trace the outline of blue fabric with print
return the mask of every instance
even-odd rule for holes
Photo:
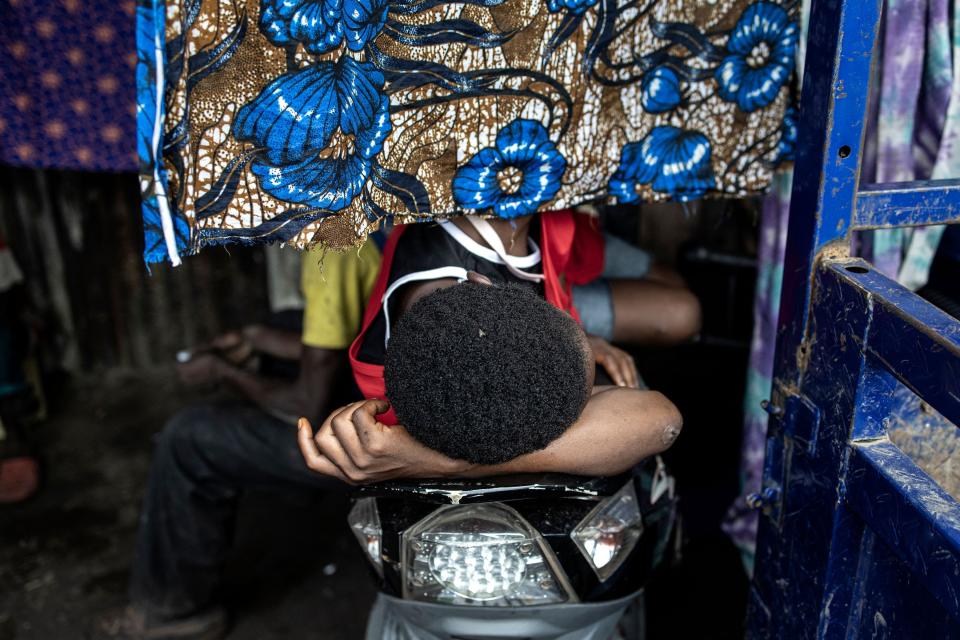
[[[730,36],[726,48],[727,54],[715,72],[720,94],[724,99],[736,103],[742,111],[751,112],[770,104],[789,79],[794,66],[799,29],[784,8],[771,2],[761,1],[750,5],[739,19]]]
[[[797,43],[796,3],[791,0],[734,0],[715,10],[724,15],[694,16],[667,0],[644,3],[573,0],[444,0],[260,0],[248,3],[212,3],[199,0],[138,0],[138,145],[148,261],[179,259],[208,245],[278,241],[304,247],[319,241],[337,249],[360,242],[387,223],[437,220],[468,212],[510,218],[597,201],[686,201],[711,195],[740,196],[765,190],[775,165],[791,159],[796,137],[795,112],[784,118]]]
[[[300,43],[310,52],[320,54],[325,53],[339,46],[343,41],[351,51],[361,51],[382,29],[387,18],[388,4],[385,0],[263,0],[261,9],[260,26],[265,35],[275,44],[282,46]]]
[[[306,69],[285,74],[267,86],[255,100],[242,108],[234,121],[233,132],[237,140],[253,142],[261,151],[260,158],[252,163],[251,169],[267,192],[284,201],[337,211],[352,202],[369,178],[373,161],[391,128],[388,97],[381,93],[384,81],[383,74],[371,65],[346,56],[335,63],[324,61]]]
[[[91,171],[135,171],[138,165],[134,150],[136,142],[134,67],[137,63],[134,32],[136,0],[97,2],[89,0],[0,0],[0,155],[0,163],[23,167]]]
[[[680,79],[675,71],[665,66],[658,66],[644,76],[641,84],[642,94],[641,100],[644,109],[651,113],[660,113],[670,111],[680,104],[682,97]]]
[[[560,187],[560,180],[566,168],[566,162],[549,137],[547,130],[538,122],[530,120],[516,120],[498,133],[495,147],[484,148],[459,169],[453,181],[453,193],[458,205],[468,210],[492,209],[495,214],[503,218],[512,218],[534,213],[541,204],[552,199]],[[502,173],[513,168],[516,184],[515,188],[504,188],[502,182],[508,179]]]
[[[619,167],[610,182],[610,192],[622,203],[639,202],[638,187],[642,185],[651,185],[654,191],[668,193],[679,201],[687,201],[699,198],[715,187],[715,181],[711,166],[711,148],[708,138],[700,132],[690,131],[667,125],[655,128],[642,142],[628,144],[624,148]]]

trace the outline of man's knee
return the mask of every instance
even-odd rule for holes
[[[671,291],[669,297],[661,302],[657,323],[658,340],[664,344],[676,344],[685,342],[696,336],[701,330],[702,321],[701,308],[699,301],[695,295],[687,289],[676,289]]]
[[[199,405],[182,409],[169,419],[159,437],[158,448],[162,453],[168,453],[180,462],[195,458],[197,453],[210,448],[211,441],[216,438],[218,417],[214,407],[205,405]]]
[[[700,333],[702,325],[702,309],[698,298],[688,289],[678,291],[672,310],[672,325],[671,329],[677,342],[688,340]]]

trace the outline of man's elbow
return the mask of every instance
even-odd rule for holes
[[[616,454],[605,458],[601,466],[587,470],[588,475],[612,476],[630,469],[650,457],[663,452],[670,448],[681,432],[683,422],[680,412],[672,402],[660,392],[652,391],[632,391],[617,389],[609,392],[632,396],[631,401],[619,407],[618,415],[623,429],[620,433],[630,433],[628,437],[621,436],[618,440]]]
[[[651,392],[656,394],[656,417],[653,427],[652,450],[651,455],[661,453],[671,447],[681,433],[683,425],[683,418],[676,406],[665,396],[658,392]]]

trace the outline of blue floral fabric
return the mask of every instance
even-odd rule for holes
[[[566,162],[549,137],[549,133],[541,123],[530,120],[517,119],[498,132],[495,147],[484,148],[459,169],[453,181],[453,195],[458,205],[465,209],[476,210],[492,210],[497,216],[508,219],[535,213],[540,205],[551,200],[560,188],[560,181],[566,168]],[[510,178],[500,179],[502,172],[511,167],[515,169],[519,185],[501,184]]]
[[[799,114],[797,109],[793,106],[789,106],[786,111],[784,117],[781,134],[777,147],[776,164],[794,161],[795,149],[797,139]]]
[[[641,84],[642,92],[641,104],[648,113],[659,113],[668,112],[678,106],[682,100],[682,91],[680,78],[674,70],[667,66],[657,66],[644,76]]]
[[[574,14],[581,14],[589,8],[597,3],[597,0],[548,0],[548,11],[555,12],[566,10]]]
[[[233,135],[238,140],[251,142],[264,151],[251,164],[251,172],[258,177],[262,188],[277,199],[331,211],[339,211],[351,203],[369,179],[373,162],[391,129],[388,97],[382,93],[384,75],[372,65],[345,56],[336,62],[323,61],[314,66],[285,74],[266,87],[254,101],[242,107],[233,123]]]
[[[137,48],[138,54],[136,70],[137,104],[136,114],[137,152],[139,164],[145,244],[144,257],[147,263],[169,260],[174,265],[179,264],[181,255],[185,252],[189,238],[189,227],[185,218],[171,214],[167,191],[166,169],[161,159],[163,139],[158,130],[163,124],[165,112],[164,101],[155,89],[164,71],[165,53],[157,34],[158,25],[163,23],[163,3],[159,0],[137,0]]]
[[[650,185],[655,192],[667,194],[682,202],[700,198],[716,186],[711,163],[711,149],[709,140],[701,133],[666,125],[655,128],[640,143],[630,143],[624,147],[619,168],[610,180],[610,192],[622,203],[632,203],[640,200],[643,186]]]
[[[751,112],[768,105],[775,99],[790,77],[795,61],[799,27],[783,6],[762,0],[749,6],[740,17],[727,42],[726,55],[715,73],[721,97],[726,100],[735,102],[742,111]]]
[[[148,260],[173,260],[213,243],[282,241],[301,247],[321,243],[334,248],[358,244],[387,219],[403,222],[433,220],[466,212],[509,218],[601,200],[634,202],[748,195],[766,189],[775,165],[791,155],[797,119],[785,118],[797,35],[795,0],[729,0],[709,12],[668,0],[460,0],[251,0],[245,3],[217,3],[198,0],[138,0],[138,131]]]
[[[388,5],[384,0],[331,0],[298,2],[287,0],[263,0],[261,7],[260,26],[263,32],[274,45],[283,46],[300,43],[311,53],[321,54],[338,47],[343,41],[351,51],[360,51],[380,32],[386,20]]]

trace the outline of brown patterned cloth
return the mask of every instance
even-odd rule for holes
[[[689,200],[712,195],[741,196],[766,190],[775,164],[792,153],[795,124],[784,121],[798,35],[795,2],[727,0],[468,0],[456,3],[437,0],[171,0],[139,0],[140,98],[141,118],[141,167],[150,260],[173,259],[212,243],[283,241],[302,247],[318,242],[334,247],[358,244],[388,216],[404,223],[446,217],[469,211],[509,218],[594,201]]]

